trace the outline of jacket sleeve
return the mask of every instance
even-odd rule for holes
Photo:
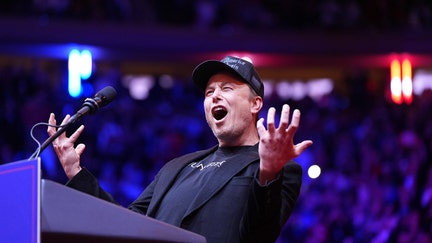
[[[263,186],[259,183],[257,170],[255,177],[255,181],[252,185],[251,192],[245,211],[241,228],[241,235],[246,239],[242,239],[243,242],[275,242],[277,239],[284,225],[293,211],[296,202],[299,196],[302,182],[302,169],[300,165],[294,161],[290,161],[276,179]]]
[[[77,190],[91,195],[96,197],[113,203],[118,204],[109,193],[103,190],[95,176],[85,168],[83,167],[81,171],[66,183],[66,186],[73,188]]]
[[[155,186],[156,182],[156,179],[152,181],[138,197],[138,198],[133,201],[127,208],[131,210],[142,214],[147,215],[148,210],[151,200],[153,196]]]
[[[98,181],[94,175],[85,168],[83,168],[78,174],[66,183],[66,186],[73,188],[80,191],[113,203],[118,204],[112,196],[112,195],[102,189]],[[155,182],[152,182],[141,194],[132,204],[128,206],[128,209],[142,214],[146,214],[152,195],[153,190]]]
[[[84,167],[80,172],[66,183],[66,186],[73,188],[77,190],[88,194],[112,203],[119,204],[112,196],[112,195],[102,189],[96,177],[89,171]],[[128,210],[129,209],[138,213],[145,214],[147,213],[148,206],[152,197],[155,182],[153,181],[141,194],[133,203],[128,206]]]

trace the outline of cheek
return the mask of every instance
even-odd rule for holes
[[[210,111],[211,103],[207,101],[209,100],[207,99],[205,99],[203,103],[203,107],[205,112],[206,113]]]
[[[206,102],[206,99],[203,104],[203,106],[206,118],[207,118],[210,113],[211,113],[210,108],[211,110],[210,106],[211,108],[210,102]]]

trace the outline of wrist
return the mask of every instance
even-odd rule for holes
[[[69,171],[68,169],[68,173],[66,173],[68,178],[71,179],[79,173],[82,169],[82,168],[79,164],[75,166],[73,166]]]
[[[276,172],[272,170],[267,170],[263,168],[260,168],[259,174],[259,178],[258,178],[261,185],[267,185],[268,183],[276,178],[279,172],[279,171]]]

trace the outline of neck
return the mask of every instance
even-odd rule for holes
[[[259,141],[259,139],[257,135],[256,136],[244,139],[218,139],[219,147],[229,147],[246,146],[252,146],[258,143]]]

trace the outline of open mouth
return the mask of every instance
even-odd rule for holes
[[[227,112],[225,108],[221,107],[216,107],[212,110],[212,114],[213,116],[216,120],[220,120],[224,118],[227,114]]]

